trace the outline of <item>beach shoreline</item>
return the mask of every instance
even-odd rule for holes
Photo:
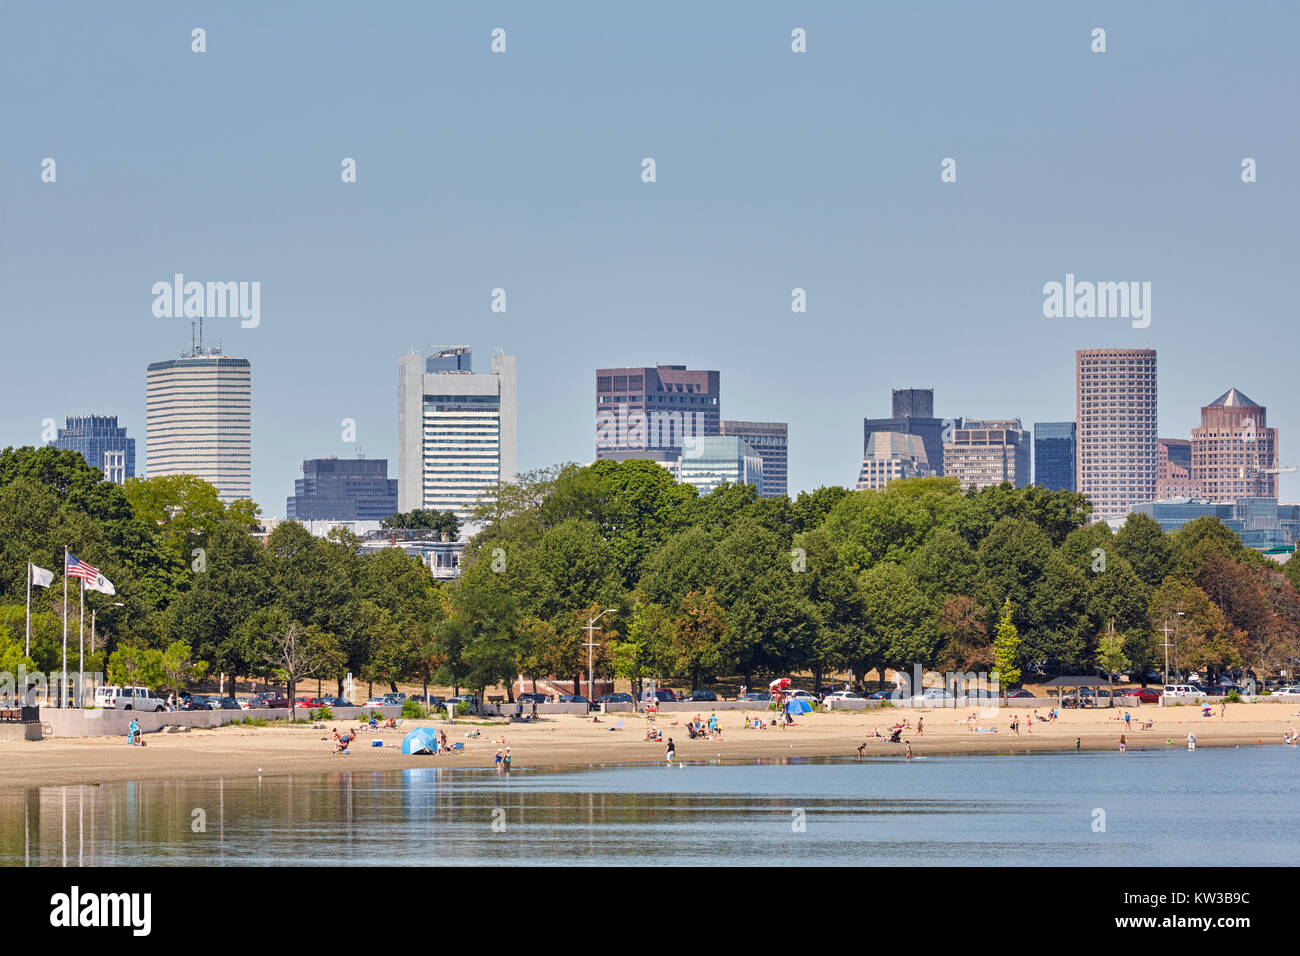
[[[120,737],[54,738],[38,741],[0,741],[0,788],[89,785],[144,780],[193,780],[334,773],[340,770],[371,772],[433,767],[492,770],[497,749],[511,748],[513,769],[544,770],[664,764],[667,738],[673,738],[679,763],[773,761],[794,758],[854,757],[864,742],[862,757],[903,757],[910,742],[914,756],[1027,755],[1076,750],[1118,752],[1122,734],[1130,751],[1187,747],[1187,733],[1195,733],[1198,747],[1280,746],[1287,729],[1300,725],[1300,716],[1278,706],[1228,704],[1225,716],[1202,717],[1196,708],[1131,708],[1131,725],[1124,726],[1124,708],[1063,711],[1055,722],[1026,721],[1032,710],[1005,710],[972,722],[997,733],[978,733],[950,708],[809,714],[789,728],[742,729],[742,720],[771,717],[770,711],[719,713],[723,733],[720,739],[689,740],[686,724],[694,714],[662,714],[654,722],[664,742],[644,740],[650,721],[642,715],[622,715],[624,730],[612,730],[619,718],[557,715],[526,723],[504,721],[485,726],[468,721],[406,721],[400,730],[364,731],[346,755],[332,753],[331,730],[355,726],[332,720],[323,728],[306,725],[239,726],[146,735],[146,747],[130,747]],[[399,753],[403,736],[417,725],[445,731],[449,742],[465,744],[463,753],[409,756]],[[898,720],[909,723],[898,744],[873,736]],[[1019,735],[1009,725],[1014,714],[1021,718]],[[1155,722],[1151,730],[1138,729],[1147,717]]]

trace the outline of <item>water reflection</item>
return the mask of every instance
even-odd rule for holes
[[[683,769],[640,766],[556,773],[517,771],[502,777],[488,771],[425,767],[385,772],[341,772],[309,777],[246,777],[199,781],[161,781],[0,791],[0,864],[53,866],[161,865],[438,864],[572,862],[769,863],[774,853],[793,861],[867,863],[1120,863],[1138,853],[1153,864],[1199,863],[1199,850],[1183,836],[1208,829],[1230,844],[1247,848],[1252,863],[1284,863],[1300,848],[1279,795],[1294,793],[1297,757],[1278,748],[1174,753],[1099,754],[862,761],[779,760],[739,764],[696,764]],[[1108,812],[1108,832],[1093,832],[1091,810],[1102,805]]]

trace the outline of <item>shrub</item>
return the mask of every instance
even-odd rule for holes
[[[462,701],[456,705],[456,716],[464,716],[469,714],[470,706],[468,702]]]
[[[318,709],[310,710],[308,716],[311,721],[326,721],[334,719],[334,714],[331,708],[326,705]]]
[[[401,710],[401,717],[405,719],[419,719],[427,716],[427,712],[420,702],[408,698],[403,703]]]
[[[1225,698],[1226,702],[1238,703],[1242,702],[1242,698],[1237,689],[1233,688],[1227,694]]]

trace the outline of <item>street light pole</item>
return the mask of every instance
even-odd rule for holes
[[[589,659],[588,664],[588,704],[594,702],[594,677],[593,673],[594,663],[594,650],[596,646],[593,635],[596,621],[605,614],[612,613],[619,609],[607,609],[590,618],[588,624],[584,629],[588,632],[588,639],[584,645],[588,648]]]

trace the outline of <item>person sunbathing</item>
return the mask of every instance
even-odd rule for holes
[[[341,736],[337,736],[334,753],[346,753],[350,744],[355,738],[355,733],[346,733]]]

